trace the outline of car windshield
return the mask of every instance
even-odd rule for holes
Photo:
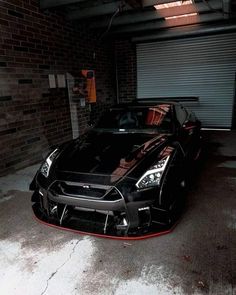
[[[99,121],[95,128],[98,129],[104,129],[108,131],[119,132],[125,132],[123,131],[134,132],[162,132],[171,133],[172,129],[171,110],[170,105],[166,104],[160,104],[155,106],[145,107],[139,107],[115,108],[111,109],[104,114]]]

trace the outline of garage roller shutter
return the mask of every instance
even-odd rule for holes
[[[141,44],[137,44],[137,98],[173,97],[182,97],[194,96],[199,97],[199,102],[188,104],[188,109],[193,110],[201,121],[204,127],[216,127],[231,128],[234,95],[236,63],[236,33],[181,39]]]

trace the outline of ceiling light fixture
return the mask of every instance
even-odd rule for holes
[[[154,5],[154,8],[157,10],[165,9],[166,8],[175,7],[191,4],[193,4],[193,1],[191,0],[188,0],[184,1],[178,1],[172,2],[161,4]]]
[[[161,14],[161,10],[171,8],[175,8],[180,7],[186,5],[192,5],[194,4],[193,0],[184,0],[182,1],[177,1],[161,4],[154,5],[154,7],[157,11],[158,9],[160,14]],[[196,12],[192,12],[194,13],[188,13],[176,15],[170,16],[166,16],[164,17],[166,21],[167,20],[181,18],[195,16],[199,14]],[[174,15],[174,12],[173,13]]]

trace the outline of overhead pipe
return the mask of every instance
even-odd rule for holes
[[[207,27],[209,28],[204,27],[200,28],[195,25],[196,26],[192,26],[177,28],[173,28],[163,31],[159,32],[155,34],[149,34],[149,35],[133,37],[131,41],[135,43],[151,41],[156,41],[174,38],[178,38],[182,37],[184,38],[188,37],[192,37],[200,35],[215,34],[219,33],[232,32],[236,32],[236,24],[229,24],[227,25],[223,25],[215,27]]]
[[[133,25],[128,25],[124,27],[119,27],[112,30],[111,33],[116,34],[130,33],[141,32],[146,32],[152,30],[162,29],[174,27],[190,25],[199,23],[223,20],[223,16],[222,13],[213,13],[198,15],[191,16],[180,18],[172,19],[147,22],[148,23],[141,23]]]

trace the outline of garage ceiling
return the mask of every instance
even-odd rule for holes
[[[86,25],[96,31],[108,31],[112,35],[127,34],[138,35],[146,33],[150,31],[158,31],[163,29],[196,24],[210,23],[215,22],[223,24],[233,20],[235,16],[236,6],[236,0],[183,0],[179,1],[173,0],[127,0],[123,1],[99,0],[41,0],[41,6],[42,10],[56,10],[65,14],[67,18],[78,23]]]

